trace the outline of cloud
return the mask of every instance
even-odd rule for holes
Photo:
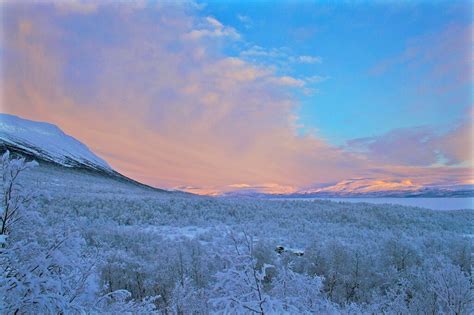
[[[451,24],[434,33],[427,34],[413,38],[407,41],[405,49],[398,54],[389,57],[377,63],[369,70],[369,74],[376,76],[387,74],[393,75],[394,72],[401,71],[406,79],[413,79],[419,92],[424,93],[437,94],[444,93],[472,81],[472,50],[473,40],[471,36],[473,25]]]
[[[253,26],[253,22],[251,18],[248,16],[239,14],[238,13],[237,18],[244,27],[248,29],[252,27]]]
[[[433,144],[434,133],[431,128],[420,127],[406,128],[396,129],[379,136],[354,139],[347,142],[349,149],[358,152],[364,153],[372,159],[385,163],[394,164],[428,166],[436,163],[438,159],[435,146]]]
[[[443,131],[443,128],[423,127],[399,128],[378,136],[354,139],[347,142],[346,150],[362,153],[375,161],[393,165],[424,166],[428,167],[436,165],[459,165],[467,163],[472,163],[473,158],[472,135],[472,120],[464,118],[457,122],[454,126]]]
[[[239,39],[240,35],[234,28],[225,26],[220,22],[216,19],[212,17],[206,17],[205,20],[206,23],[202,23],[198,29],[194,29],[184,35],[184,38],[189,39],[196,40],[207,37],[227,37],[233,39]]]
[[[171,188],[182,187],[189,191],[213,194],[237,188],[231,185],[238,183],[248,185],[247,189],[275,192],[289,191],[321,182],[337,182],[347,178],[366,177],[401,178],[416,174],[426,182],[430,180],[465,179],[465,169],[436,166],[432,168],[421,167],[429,158],[423,156],[404,161],[402,165],[387,165],[387,159],[368,159],[369,153],[335,147],[313,134],[301,134],[295,114],[299,105],[293,90],[306,90],[310,81],[321,82],[322,78],[303,79],[277,73],[274,67],[249,60],[243,57],[229,57],[224,52],[225,45],[235,43],[236,37],[231,28],[212,17],[201,16],[199,9],[192,6],[165,4],[154,6],[145,3],[131,8],[127,5],[105,4],[87,15],[79,14],[64,25],[65,14],[48,5],[18,6],[3,4],[5,24],[1,45],[3,64],[1,83],[3,89],[1,111],[31,119],[51,122],[103,155],[114,168],[133,178],[158,187]],[[439,146],[453,164],[466,153],[449,147],[449,135]],[[374,152],[384,151],[375,146]],[[453,130],[453,138],[460,131]],[[370,141],[363,145],[370,148]]]
[[[268,65],[278,70],[288,67],[288,63],[307,63],[305,64],[321,63],[322,61],[321,57],[309,56],[295,56],[291,54],[291,50],[285,47],[266,49],[258,45],[254,45],[247,49],[241,51],[240,56],[243,59],[255,63],[263,65]],[[316,75],[304,78],[297,78],[287,75],[283,75],[273,80],[276,84],[301,88],[304,95],[312,95],[318,92],[320,90],[306,86],[320,83],[328,79],[328,77],[320,76]]]
[[[70,0],[64,1],[53,2],[57,10],[62,14],[80,14],[87,15],[95,13],[98,9],[98,3],[94,1],[80,0]]]
[[[297,87],[302,87],[305,85],[305,81],[288,76],[280,76],[282,77],[278,77],[274,78],[274,82],[275,82],[280,85],[286,86]]]
[[[248,184],[230,184],[232,185],[228,185],[228,187],[233,188],[251,188],[252,186]]]
[[[198,16],[174,7],[155,8],[154,14],[149,14],[150,8],[128,10],[121,6],[107,6],[88,16],[86,20],[78,19],[76,27],[66,29],[61,26],[59,13],[52,10],[37,14],[34,7],[8,9],[8,29],[2,45],[6,50],[5,89],[2,110],[31,119],[50,121],[87,144],[95,151],[101,152],[114,167],[127,175],[155,186],[171,188],[185,186],[200,187],[201,191],[225,189],[230,183],[248,183],[253,186],[284,187],[292,187],[329,177],[339,179],[354,171],[352,167],[360,162],[314,136],[297,136],[292,112],[299,106],[290,90],[304,85],[303,81],[287,76],[279,76],[270,68],[218,53],[221,44],[211,36],[196,36],[191,40],[185,36],[205,24],[209,32],[224,31],[228,28],[215,19]],[[27,35],[20,32],[20,21],[31,23],[32,33]],[[83,28],[94,24],[94,32],[84,32]],[[108,19],[106,24],[101,23],[105,13]]]
[[[312,75],[314,76],[307,77],[306,76],[305,81],[309,83],[316,84],[323,82],[329,79],[330,78],[326,76]]]
[[[239,54],[242,56],[260,57],[279,58],[288,58],[289,56],[289,51],[286,47],[276,48],[266,49],[262,47],[257,45],[254,45],[249,48],[245,50],[244,50]]]
[[[223,192],[233,191],[250,193],[251,192],[261,193],[274,194],[287,194],[296,192],[298,190],[292,186],[282,185],[274,183],[265,183],[263,184],[254,185],[248,184],[236,184],[228,185],[229,190],[224,190]]]
[[[297,55],[293,54],[289,48],[285,47],[276,48],[272,48],[268,49],[257,45],[254,45],[249,48],[242,51],[240,54],[242,57],[265,58],[281,59],[283,61],[291,63],[298,63],[309,64],[322,63],[322,58],[318,56],[301,55]]]
[[[300,63],[305,63],[309,64],[320,63],[322,62],[322,58],[317,56],[309,56],[303,55],[295,58],[295,62],[296,61]]]
[[[472,166],[474,159],[474,132],[473,128],[474,114],[473,107],[468,107],[467,112],[461,121],[446,133],[442,135],[437,139],[439,150],[442,154],[447,164],[458,164],[467,163]]]

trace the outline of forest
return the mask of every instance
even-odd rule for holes
[[[314,314],[472,314],[474,307],[473,244],[474,210],[439,211],[402,206],[321,201],[267,200],[248,198],[203,197],[179,192],[159,191],[85,171],[65,168],[46,163],[28,162],[7,152],[1,158],[3,187],[0,214],[0,314]]]

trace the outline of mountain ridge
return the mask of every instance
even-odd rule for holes
[[[327,185],[322,187],[306,189],[287,194],[281,194],[263,193],[256,190],[248,189],[238,190],[224,193],[223,196],[235,197],[240,196],[245,197],[268,198],[388,198],[414,198],[421,197],[425,198],[446,197],[474,197],[474,185],[467,184],[459,185],[434,185],[424,186],[413,184],[410,180],[394,181],[368,180],[366,179],[349,179],[331,185]],[[385,190],[380,188],[385,186]]]
[[[163,192],[169,191],[157,188],[141,183],[126,176],[116,171],[103,159],[98,156],[93,152],[83,143],[71,136],[66,134],[56,125],[45,122],[39,122],[26,119],[13,115],[0,113],[0,152],[9,151],[45,163],[50,163],[67,168],[81,169],[111,177],[122,181],[126,181],[144,187]]]

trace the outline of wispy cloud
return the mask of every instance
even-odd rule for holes
[[[241,51],[240,56],[241,58],[250,62],[267,66],[275,69],[279,72],[286,72],[282,69],[291,68],[291,64],[316,64],[322,62],[322,58],[318,56],[298,55],[294,55],[289,48],[283,47],[266,49],[258,45],[254,45],[249,48]],[[313,95],[320,90],[313,86],[328,79],[328,77],[315,75],[308,77],[300,78],[285,74],[273,80],[273,81],[281,85],[283,85],[301,88],[301,92],[305,95]]]
[[[204,21],[199,25],[197,29],[194,29],[183,35],[185,39],[189,39],[196,40],[207,37],[227,37],[233,39],[239,39],[240,35],[234,28],[225,26],[219,21],[213,17],[206,17]]]
[[[326,76],[312,75],[314,76],[306,77],[305,80],[306,82],[315,84],[323,82],[329,79],[329,78],[330,77]]]
[[[418,91],[421,93],[429,93],[440,94],[458,87],[471,81],[472,79],[472,47],[474,43],[471,35],[472,33],[473,25],[467,25],[451,24],[437,32],[413,38],[407,41],[406,46],[399,54],[392,56],[378,62],[369,70],[369,74],[376,76],[387,74],[393,75],[393,72],[399,71],[403,71],[404,76],[408,79],[413,79],[417,84]]]
[[[318,56],[300,55],[294,55],[289,48],[285,47],[273,48],[267,49],[258,45],[254,45],[249,48],[241,52],[241,56],[246,57],[261,58],[265,58],[280,59],[287,62],[294,63],[300,63],[313,64],[322,62],[322,58]]]
[[[252,27],[253,26],[253,22],[251,18],[249,16],[238,14],[237,17],[240,22],[247,29]]]
[[[289,51],[288,49],[283,47],[281,48],[276,48],[266,49],[260,46],[256,45],[254,45],[248,49],[244,50],[240,53],[242,57],[243,56],[258,57],[280,58],[288,58],[289,56]]]
[[[310,64],[320,63],[322,62],[322,58],[318,56],[313,56],[301,55],[303,56],[293,57],[289,59],[295,62]]]

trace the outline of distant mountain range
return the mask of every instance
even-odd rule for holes
[[[400,190],[383,191],[385,190],[362,193],[360,192],[321,192],[303,193],[299,192],[288,194],[267,194],[254,191],[234,191],[225,193],[224,196],[229,197],[243,197],[266,198],[337,198],[418,198],[449,198],[470,197],[474,197],[474,187],[470,184],[469,187],[463,188],[451,187],[453,188],[447,188],[427,187],[412,191]]]
[[[12,115],[0,114],[0,151],[9,150],[38,160],[56,164],[69,168],[78,168],[100,173],[146,186],[127,177],[114,170],[109,164],[90,150],[87,146],[76,139],[66,134],[59,128],[52,124],[28,120]],[[233,191],[224,194],[224,196],[243,196],[263,198],[329,198],[354,197],[474,197],[474,185],[443,185],[423,186],[417,185],[408,180],[396,181],[357,178],[342,181],[331,185],[309,189],[302,190],[295,193],[278,195],[261,193],[250,189]]]
[[[474,197],[474,188],[471,184],[470,187],[459,187],[455,186],[448,188],[430,187],[426,187],[411,191],[407,190],[392,190],[386,191],[382,190],[363,193],[357,192],[327,192],[305,193],[296,193],[284,196],[286,197],[295,198],[339,198],[343,197],[352,198],[362,197],[367,198],[383,197],[406,198],[423,197],[427,198],[442,197]]]
[[[442,185],[422,186],[413,184],[410,180],[397,181],[356,178],[342,181],[331,185],[326,185],[321,187],[303,190],[288,194],[267,194],[251,189],[243,189],[225,193],[224,196],[233,197],[242,196],[260,198],[356,198],[392,197],[396,198],[433,197],[474,197],[474,185]]]
[[[474,185],[437,185],[425,186],[417,185],[408,180],[397,181],[357,178],[342,181],[338,183],[315,189],[304,190],[290,195],[294,197],[383,197],[459,197],[474,196]]]

